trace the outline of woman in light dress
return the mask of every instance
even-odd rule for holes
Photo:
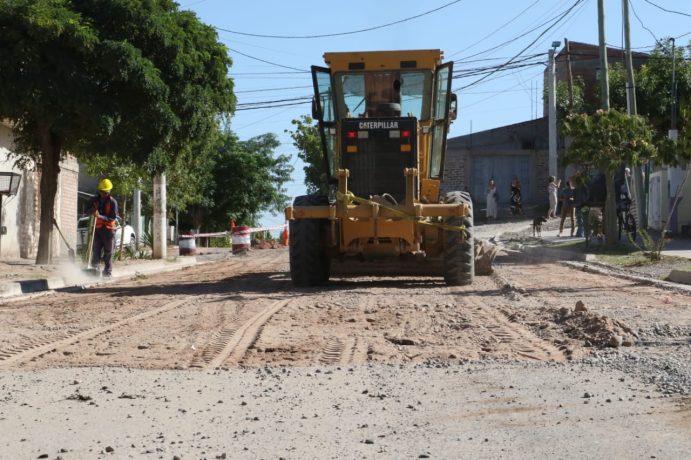
[[[486,216],[488,220],[497,218],[497,194],[496,185],[494,179],[490,179],[487,189],[486,202]]]
[[[548,218],[556,218],[557,214],[558,192],[560,184],[560,180],[557,180],[554,176],[550,176],[549,179],[548,187],[549,205]]]

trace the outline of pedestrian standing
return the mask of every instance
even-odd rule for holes
[[[118,209],[117,202],[110,194],[113,187],[112,182],[107,178],[100,181],[98,185],[98,194],[91,199],[89,203],[95,219],[95,228],[93,246],[91,257],[91,267],[98,269],[102,256],[104,261],[104,268],[101,274],[103,277],[108,278],[112,276],[112,258],[114,247],[117,222]]]
[[[572,180],[567,180],[565,189],[562,194],[561,200],[562,204],[561,213],[561,218],[559,232],[557,236],[561,236],[566,218],[569,215],[571,223],[571,232],[570,236],[574,236],[575,226],[574,189],[572,185]]]
[[[511,183],[511,209],[513,214],[522,215],[523,213],[522,207],[521,184],[519,179],[515,176],[514,176]]]
[[[548,189],[549,207],[548,214],[547,218],[557,218],[556,212],[558,200],[558,187],[556,178],[553,176],[549,176]]]
[[[494,179],[491,179],[488,184],[486,198],[486,217],[488,220],[497,218],[498,199],[496,185]]]
[[[574,200],[573,204],[576,218],[576,237],[585,237],[585,221],[587,217],[585,214],[588,209],[588,203],[589,195],[587,183],[584,183],[583,179],[579,174],[574,182],[575,187],[574,190]]]

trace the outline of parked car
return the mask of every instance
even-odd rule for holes
[[[83,217],[78,220],[77,231],[77,248],[84,249],[88,243],[88,230],[90,217]],[[130,225],[124,225],[124,236],[123,245],[135,249],[136,247],[136,238],[134,230]],[[117,216],[117,224],[115,238],[115,249],[119,247],[123,233],[122,219]]]

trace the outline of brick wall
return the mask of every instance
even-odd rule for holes
[[[462,151],[447,150],[447,153],[445,157],[443,178],[440,189],[442,194],[452,191],[461,191],[466,189],[467,183],[466,169],[467,163],[467,156],[466,152]]]

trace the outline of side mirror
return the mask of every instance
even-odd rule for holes
[[[318,103],[316,97],[312,97],[312,117],[314,120],[318,120],[322,117],[321,116]]]
[[[457,95],[453,92],[450,97],[449,112],[449,121],[454,121],[457,117]]]

